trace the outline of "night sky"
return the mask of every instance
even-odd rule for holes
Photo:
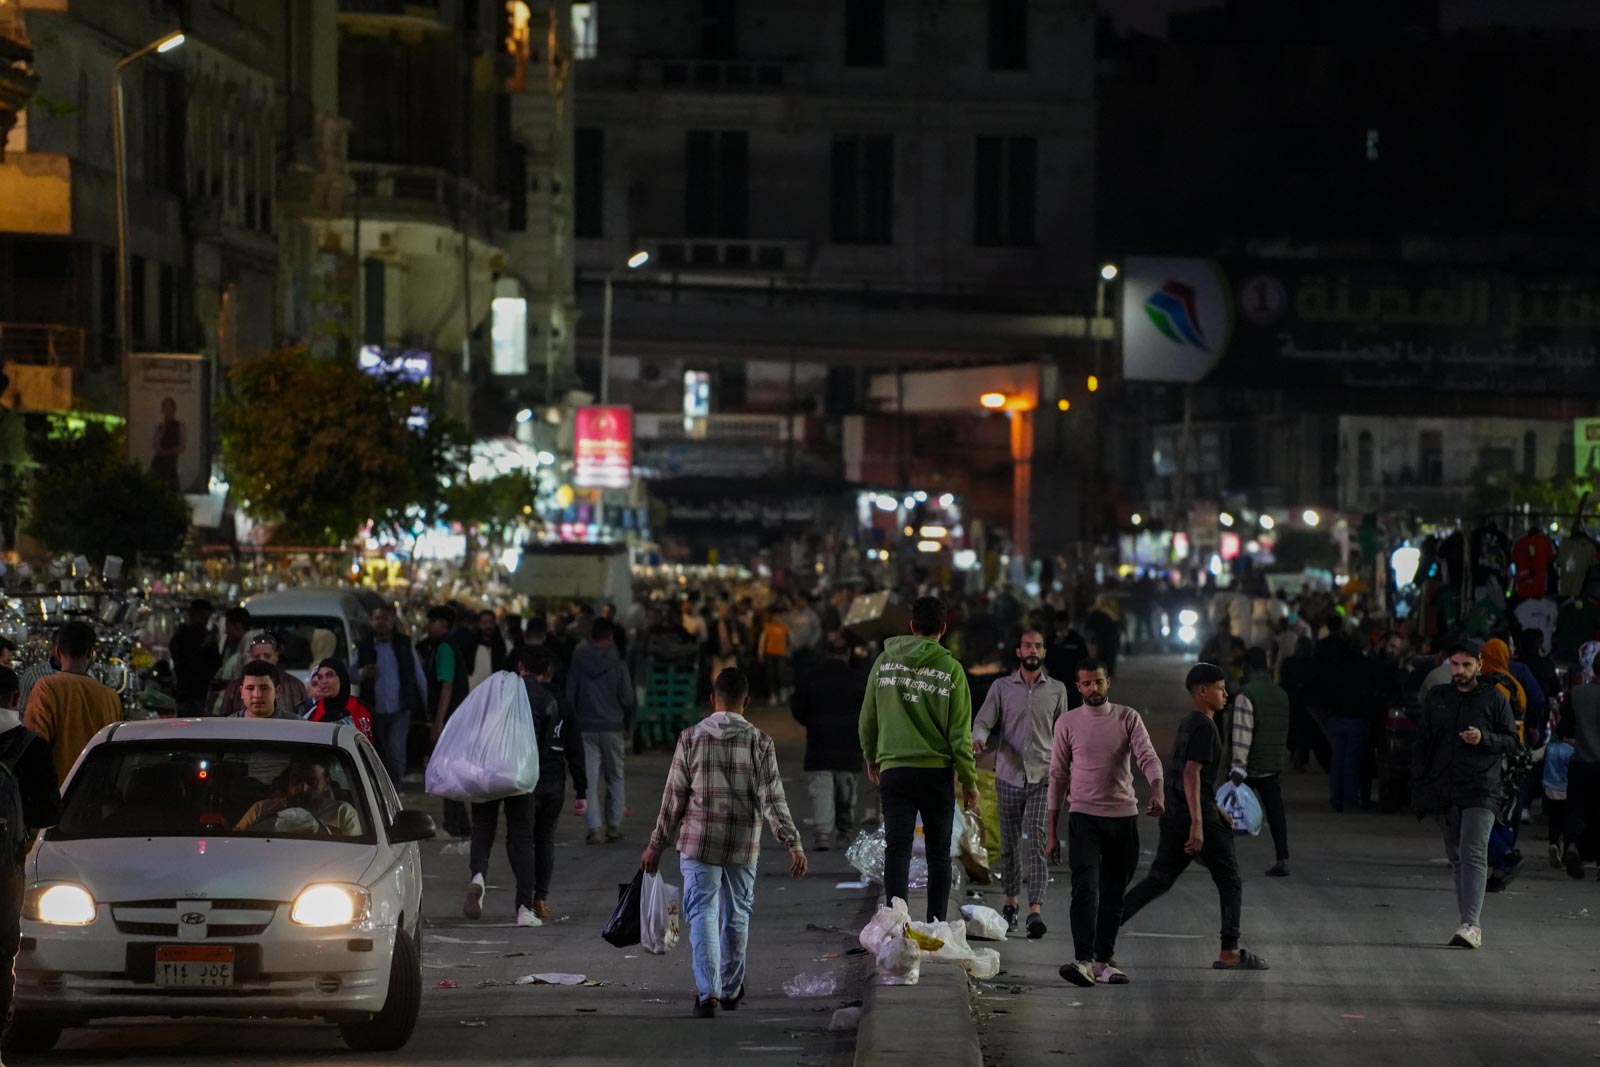
[[[1600,3],[1595,0],[1441,0],[1442,21],[1447,29],[1501,25],[1542,28],[1569,28],[1578,27],[1600,29]],[[1165,16],[1170,12],[1217,6],[1216,0],[1099,0],[1101,9],[1113,15],[1121,27],[1156,34],[1163,33]]]

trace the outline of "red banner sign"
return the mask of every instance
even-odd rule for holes
[[[582,488],[626,489],[631,485],[633,429],[631,408],[618,406],[590,406],[577,408],[575,418],[575,484]]]

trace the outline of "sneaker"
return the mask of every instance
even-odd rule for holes
[[[517,910],[516,925],[520,927],[536,927],[544,925],[542,921],[533,910],[525,906],[519,906]]]
[[[482,904],[486,889],[483,875],[479,874],[474,876],[467,888],[462,907],[463,914],[470,919],[476,920],[482,918]]]
[[[737,993],[731,996],[725,996],[720,999],[720,1006],[722,1010],[729,1011],[737,1010],[742,1002],[746,994],[746,986],[742,984]]]
[[[698,1018],[710,1018],[714,1017],[719,1006],[719,998],[711,997],[702,999],[696,996],[693,1013]]]
[[[585,840],[586,845],[598,845],[603,843],[604,839],[602,832],[599,830],[592,830],[587,833]]]
[[[827,836],[823,836],[815,839],[814,844],[814,851],[819,852],[826,852],[831,850],[831,839]],[[727,1008],[725,1002],[723,1007]]]
[[[1018,909],[1016,905],[1008,904],[1003,906],[1002,910],[1002,914],[1006,922],[1008,932],[1015,932],[1018,928]]]
[[[1463,923],[1458,928],[1454,935],[1448,943],[1451,947],[1463,947],[1473,949],[1480,948],[1482,943],[1481,929],[1471,924]]]
[[[1584,876],[1583,860],[1579,850],[1575,845],[1568,844],[1564,853],[1564,864],[1570,877],[1581,880]]]
[[[1030,913],[1026,921],[1027,939],[1036,940],[1042,938],[1047,932],[1047,927],[1040,913]]]
[[[1550,867],[1557,870],[1561,869],[1563,865],[1562,849],[1557,843],[1551,842],[1548,847],[1548,858]]]
[[[605,842],[608,844],[620,842],[623,838],[623,833],[620,826],[613,826],[607,828],[605,832]]]
[[[535,900],[533,907],[533,911],[536,916],[541,919],[552,919],[555,915],[555,909],[549,904],[547,900]]]
[[[1095,983],[1095,978],[1089,962],[1080,960],[1061,965],[1058,972],[1062,978],[1072,984],[1085,988],[1092,987]]]
[[[1288,877],[1290,873],[1287,861],[1279,861],[1265,871],[1265,875],[1269,877]]]

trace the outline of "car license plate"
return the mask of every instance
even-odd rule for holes
[[[156,950],[155,983],[160,986],[188,988],[206,988],[229,987],[233,985],[234,950],[230,947],[214,947],[162,946]]]

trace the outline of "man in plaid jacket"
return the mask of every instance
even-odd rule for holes
[[[713,687],[714,713],[679,736],[656,825],[640,863],[646,873],[656,874],[663,849],[675,841],[683,880],[683,910],[688,924],[697,992],[694,1009],[697,1017],[712,1018],[718,1007],[735,1011],[745,996],[745,953],[753,902],[761,820],[764,815],[776,838],[790,850],[790,875],[800,879],[807,871],[807,859],[786,802],[772,739],[743,717],[749,702],[749,680],[743,672],[732,667],[719,673]]]

